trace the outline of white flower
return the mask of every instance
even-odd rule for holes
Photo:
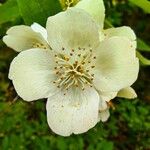
[[[42,48],[44,47],[34,48],[30,45],[29,50],[23,51],[13,60],[10,67],[9,76],[13,83],[18,95],[27,101],[31,101],[43,98],[48,98],[46,107],[48,124],[53,131],[59,135],[68,136],[73,133],[77,134],[85,132],[96,125],[99,120],[106,121],[109,116],[107,101],[115,97],[119,91],[133,84],[137,78],[139,67],[139,62],[135,55],[135,51],[136,45],[134,32],[129,28],[127,27],[128,34],[119,28],[118,34],[115,32],[107,30],[102,32],[102,25],[97,24],[98,20],[94,22],[93,17],[83,10],[78,8],[72,8],[48,18],[47,23],[47,39],[43,40],[36,40],[38,42],[42,42],[46,47],[48,40],[49,46],[45,49]],[[7,45],[18,50],[25,50],[28,46],[24,42],[23,37],[25,37],[25,41],[32,43],[33,34],[28,34],[28,37],[22,35],[24,32],[20,27],[19,33],[14,29],[13,34],[8,33],[4,40]],[[97,7],[98,10],[103,13],[101,17],[95,17],[95,19],[104,20],[104,11],[98,7],[102,8],[103,3],[101,2]],[[16,42],[10,42],[17,38],[20,43]],[[103,33],[108,35],[100,37]],[[21,43],[23,43],[25,47],[21,47]],[[18,37],[22,37],[21,41]],[[34,36],[37,39],[37,35]]]

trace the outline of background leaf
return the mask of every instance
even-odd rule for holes
[[[137,40],[137,44],[138,50],[143,51],[150,52],[150,46],[143,41],[143,40],[138,38]]]
[[[4,4],[0,5],[0,25],[6,22],[15,20],[16,18],[20,17],[18,6],[16,0],[9,0]]]
[[[137,56],[143,65],[150,65],[150,60],[144,57],[141,53],[137,51],[136,55],[137,53]]]
[[[33,1],[29,0],[17,0],[17,1],[19,8],[20,12],[25,23],[25,24],[30,25],[34,22],[36,22],[44,26],[45,26],[47,18],[50,16],[55,14],[59,12],[60,10],[61,12],[61,7],[59,1],[57,0],[31,0]]]
[[[129,0],[130,2],[136,5],[145,11],[145,12],[150,13],[150,2],[147,0]]]

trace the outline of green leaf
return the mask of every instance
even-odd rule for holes
[[[141,53],[137,51],[136,54],[140,61],[143,65],[150,65],[150,60],[144,57]]]
[[[18,6],[16,0],[8,0],[7,2],[1,5],[0,6],[0,25],[6,22],[12,21],[19,17],[20,17]]]
[[[22,16],[25,23],[25,24],[30,25],[34,22],[36,22],[44,26],[45,26],[47,18],[50,16],[55,14],[61,11],[61,7],[59,1],[57,0],[17,0],[20,12]]]
[[[143,41],[143,40],[138,38],[137,41],[137,46],[139,51],[143,51],[150,52],[150,46]]]
[[[114,27],[108,19],[105,19],[104,26],[105,24],[105,28],[110,28]]]
[[[139,7],[145,11],[145,12],[150,13],[150,2],[147,0],[129,0],[129,1]]]

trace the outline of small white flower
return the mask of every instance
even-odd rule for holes
[[[48,98],[46,109],[47,109],[47,118],[50,128],[59,135],[68,136],[73,133],[77,134],[85,132],[96,125],[99,120],[106,121],[109,116],[109,112],[107,102],[108,101],[116,96],[118,92],[124,88],[129,87],[134,83],[138,76],[139,64],[138,60],[135,55],[135,51],[136,45],[134,32],[130,28],[126,27],[115,29],[119,32],[113,32],[114,29],[102,31],[104,16],[104,11],[103,2],[100,0],[100,5],[96,5],[98,12],[103,13],[101,17],[96,17],[97,21],[93,21],[93,17],[83,10],[78,8],[72,8],[48,18],[47,25],[47,35],[45,41],[41,33],[39,39],[36,32],[34,32],[36,41],[43,44],[48,48],[44,49],[41,45],[37,48],[33,48],[33,46],[28,47],[28,43],[32,43],[33,31],[28,36],[22,36],[24,30],[20,29],[21,30],[14,29],[13,34],[8,32],[4,40],[7,45],[19,51],[29,48],[29,50],[23,51],[13,60],[10,67],[9,76],[13,83],[18,95],[27,101],[31,101],[43,98]],[[25,44],[23,38],[25,37],[25,42],[29,42]],[[98,20],[103,23],[98,24]],[[46,46],[48,42],[50,46]],[[24,47],[20,46],[24,43]],[[31,31],[30,27],[27,28]],[[18,44],[17,39],[20,43]],[[94,2],[99,2],[98,0]]]

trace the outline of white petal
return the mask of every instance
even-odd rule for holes
[[[99,91],[99,94],[102,100],[108,102],[113,99],[117,96],[117,92],[103,92]]]
[[[51,129],[56,133],[63,136],[68,136],[72,134],[72,133],[77,134],[79,134],[87,131],[91,128],[95,126],[98,120],[99,97],[98,93],[94,90],[95,89],[90,88],[91,89],[87,89],[84,91],[74,91],[70,94],[68,94],[64,96],[63,93],[50,97],[48,100],[46,108],[47,108],[47,117],[48,123]]]
[[[111,28],[107,29],[103,31],[104,37],[103,39],[109,38],[114,36],[118,36],[125,37],[132,41],[132,46],[134,50],[136,50],[137,44],[136,40],[136,36],[134,32],[130,27],[126,26],[121,26],[123,27]]]
[[[58,50],[62,50],[63,47],[68,50],[77,49],[75,48],[82,47],[86,47],[90,45],[92,46],[90,47],[95,47],[99,41],[99,32],[98,34],[99,29],[95,22],[92,19],[86,12],[80,9],[75,8],[71,8],[67,10],[67,11],[59,13],[56,15],[48,18],[47,24],[48,38],[49,43],[53,49]]]
[[[122,26],[124,27],[111,28],[104,30],[104,32],[105,38],[109,38],[115,36],[121,36],[126,37],[132,41],[135,41],[136,40],[136,36],[134,32],[131,28],[127,26]]]
[[[84,10],[90,14],[94,19],[96,22],[97,23],[100,25],[100,29],[103,29],[104,22],[105,16],[105,9],[104,5],[103,0],[82,0],[74,7],[80,8]]]
[[[105,100],[101,99],[100,98],[99,106],[99,110],[102,111],[106,110],[108,107],[107,102]]]
[[[37,23],[33,23],[31,26],[32,29],[36,32],[40,33],[43,37],[45,40],[46,42],[47,40],[47,33],[46,29],[39,24]]]
[[[31,27],[23,25],[19,25],[21,26],[16,26],[12,27],[7,31],[7,35],[3,37],[3,41],[5,42],[8,47],[10,47],[15,50],[19,52],[25,50],[35,47],[35,44],[42,44],[42,47],[49,48],[48,44],[47,43],[44,39],[40,33],[34,32],[31,28]]]
[[[27,101],[30,101],[43,98],[46,98],[51,94],[55,93],[56,88],[54,86],[52,82],[53,79],[54,81],[54,72],[51,70],[54,68],[53,59],[52,61],[53,58],[50,52],[46,50],[36,49],[29,49],[31,50],[24,51],[19,54],[12,62],[10,66],[9,75],[9,77],[12,81],[17,92],[20,97]]]
[[[117,97],[128,98],[129,99],[133,99],[137,97],[137,95],[134,89],[130,87],[126,87],[128,88],[125,88],[119,91],[117,95]]]
[[[139,62],[135,55],[135,50],[133,50],[132,43],[130,40],[124,37],[112,37],[101,42],[97,50],[96,49],[97,55],[97,59],[95,73],[94,83],[97,89],[101,91],[109,91],[113,92],[118,91],[125,87],[127,87],[133,84],[136,80],[138,75],[139,69]]]
[[[99,121],[100,121],[104,122],[108,120],[109,116],[110,116],[109,109],[105,109],[107,110],[101,111],[99,113]]]

